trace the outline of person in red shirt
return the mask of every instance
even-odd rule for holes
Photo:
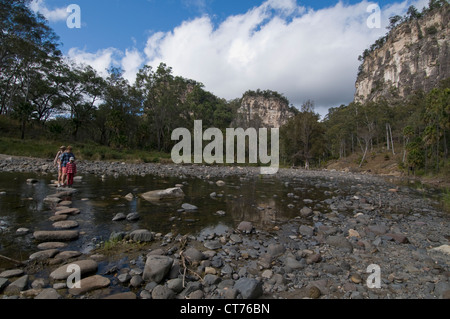
[[[77,169],[74,157],[71,157],[69,161],[66,166],[67,182],[68,187],[72,187],[74,179],[75,174],[76,176],[77,170]]]

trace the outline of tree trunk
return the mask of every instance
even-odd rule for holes
[[[388,152],[390,149],[390,145],[389,132],[388,125],[386,122],[386,133],[387,147]]]
[[[392,151],[394,156],[396,155],[395,153],[395,149],[394,145],[392,131],[391,126],[392,125],[388,124],[389,128],[390,138],[391,139]]]
[[[365,160],[368,150],[368,143],[366,143],[366,146],[365,151],[363,157],[359,166],[359,168],[361,168]]]

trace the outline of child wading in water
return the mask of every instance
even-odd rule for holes
[[[68,187],[72,187],[74,179],[75,174],[76,176],[77,170],[77,169],[74,157],[71,157],[69,163],[68,162],[66,166],[67,178],[67,183]]]
[[[65,146],[61,146],[54,160],[54,165],[57,166],[58,170],[58,182],[57,180],[58,188],[59,186],[60,188],[63,183],[63,176],[61,162],[61,157],[64,153],[66,149],[66,147]]]
[[[62,183],[64,187],[67,183],[67,165],[70,161],[70,158],[75,158],[74,154],[72,152],[72,147],[70,146],[68,146],[66,150],[61,156],[60,158],[62,170]]]

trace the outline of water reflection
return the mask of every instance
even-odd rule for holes
[[[321,200],[324,192],[319,189],[311,189],[299,182],[288,186],[277,179],[259,178],[249,179],[231,178],[225,180],[225,186],[218,187],[215,180],[173,178],[157,178],[153,176],[115,177],[104,177],[85,175],[81,182],[76,182],[75,187],[78,191],[75,195],[65,199],[73,201],[72,207],[80,208],[81,214],[70,218],[80,223],[79,231],[85,232],[78,241],[71,243],[67,249],[84,250],[91,248],[100,240],[107,240],[112,232],[131,231],[138,229],[148,229],[157,233],[189,234],[198,235],[203,229],[213,229],[219,225],[234,228],[242,221],[250,221],[258,229],[271,229],[276,223],[296,217],[299,211],[304,205],[303,200],[307,196],[316,200]],[[5,192],[0,198],[0,226],[7,229],[0,232],[0,254],[26,259],[28,254],[36,251],[36,244],[30,236],[16,237],[14,232],[21,227],[29,228],[33,232],[37,230],[52,230],[52,223],[48,220],[54,214],[49,206],[42,201],[47,195],[55,193],[55,189],[48,185],[55,176],[11,173],[0,173],[0,192]],[[139,194],[154,190],[173,187],[177,184],[183,184],[183,190],[186,195],[182,202],[171,202],[164,205],[157,205],[140,198]],[[113,222],[112,218],[119,213],[127,214],[138,212],[141,218],[135,222]],[[189,203],[198,207],[197,212],[183,212],[179,210],[183,203]],[[36,178],[38,182],[32,185],[25,182],[29,178]],[[129,192],[135,196],[131,201],[125,198]],[[216,211],[224,211],[226,215],[217,215]],[[286,195],[290,192],[295,192],[295,197]],[[214,192],[217,196],[209,196]]]

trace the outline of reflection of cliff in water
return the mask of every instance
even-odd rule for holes
[[[256,228],[267,229],[272,228],[278,222],[287,220],[295,216],[295,212],[286,207],[287,203],[280,199],[279,192],[281,192],[283,187],[281,183],[270,181],[249,181],[240,187],[233,196],[229,196],[226,200],[227,208],[227,213],[230,214],[235,222],[247,221],[252,222]]]

